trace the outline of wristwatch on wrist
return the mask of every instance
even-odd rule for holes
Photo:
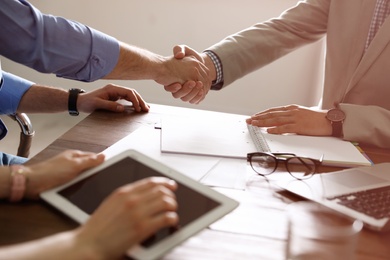
[[[338,137],[342,137],[342,125],[345,118],[346,117],[344,112],[338,108],[333,108],[327,111],[326,118],[331,122],[332,128],[332,136]]]
[[[79,93],[85,93],[86,91],[82,89],[75,88],[71,88],[72,89],[69,89],[68,107],[69,114],[72,116],[78,116],[79,114],[78,110],[77,109],[77,100]]]

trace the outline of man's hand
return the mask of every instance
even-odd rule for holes
[[[137,112],[144,111],[146,112],[149,111],[149,105],[145,102],[141,96],[136,90],[112,84],[110,84],[100,88],[87,93],[79,94],[78,98],[77,103],[78,110],[83,112],[88,113],[92,112],[97,109],[102,109],[111,111],[116,112],[122,112],[125,110],[125,106],[115,101],[123,99],[131,102],[133,107]]]
[[[318,136],[330,136],[332,133],[331,123],[326,118],[326,112],[328,111],[311,109],[306,107],[295,105],[288,105],[288,106],[272,108],[258,113],[247,119],[247,123],[256,126],[269,128],[266,131],[271,134],[278,134],[291,133],[303,135]]]

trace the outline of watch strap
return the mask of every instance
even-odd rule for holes
[[[340,121],[334,121],[330,124],[332,124],[332,136],[337,137],[342,137],[343,132],[342,129],[342,123],[344,122]]]
[[[76,88],[71,88],[70,90],[69,88],[68,106],[68,110],[70,115],[73,116],[78,116],[79,114],[78,110],[77,109],[77,101],[79,93],[85,93],[85,90]]]
[[[332,136],[337,137],[342,137],[343,135],[343,124],[345,117],[345,113],[340,109],[336,107],[329,110],[328,111],[326,117],[331,123],[332,129]]]

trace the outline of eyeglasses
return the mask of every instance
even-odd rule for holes
[[[297,156],[291,153],[274,153],[257,152],[253,153],[247,153],[247,160],[250,164],[253,170],[259,175],[264,176],[268,175],[274,172],[277,168],[279,162],[284,162],[286,168],[290,175],[295,178],[299,180],[307,179],[313,176],[317,171],[318,167],[322,164],[323,156],[318,160],[310,158]]]

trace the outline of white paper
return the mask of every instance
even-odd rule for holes
[[[162,123],[161,152],[170,153],[192,154],[224,157],[246,159],[247,153],[257,151],[246,125],[245,116],[232,114],[228,116],[224,114],[218,115],[200,118],[198,117],[163,117]]]
[[[177,154],[161,153],[160,148],[160,130],[145,126],[143,126],[103,151],[107,159],[123,151],[130,149],[135,149],[167,165],[189,177],[199,181],[206,185],[218,187],[222,187],[236,189],[245,189],[245,174],[246,160],[226,160],[223,158],[212,156],[189,155]]]

